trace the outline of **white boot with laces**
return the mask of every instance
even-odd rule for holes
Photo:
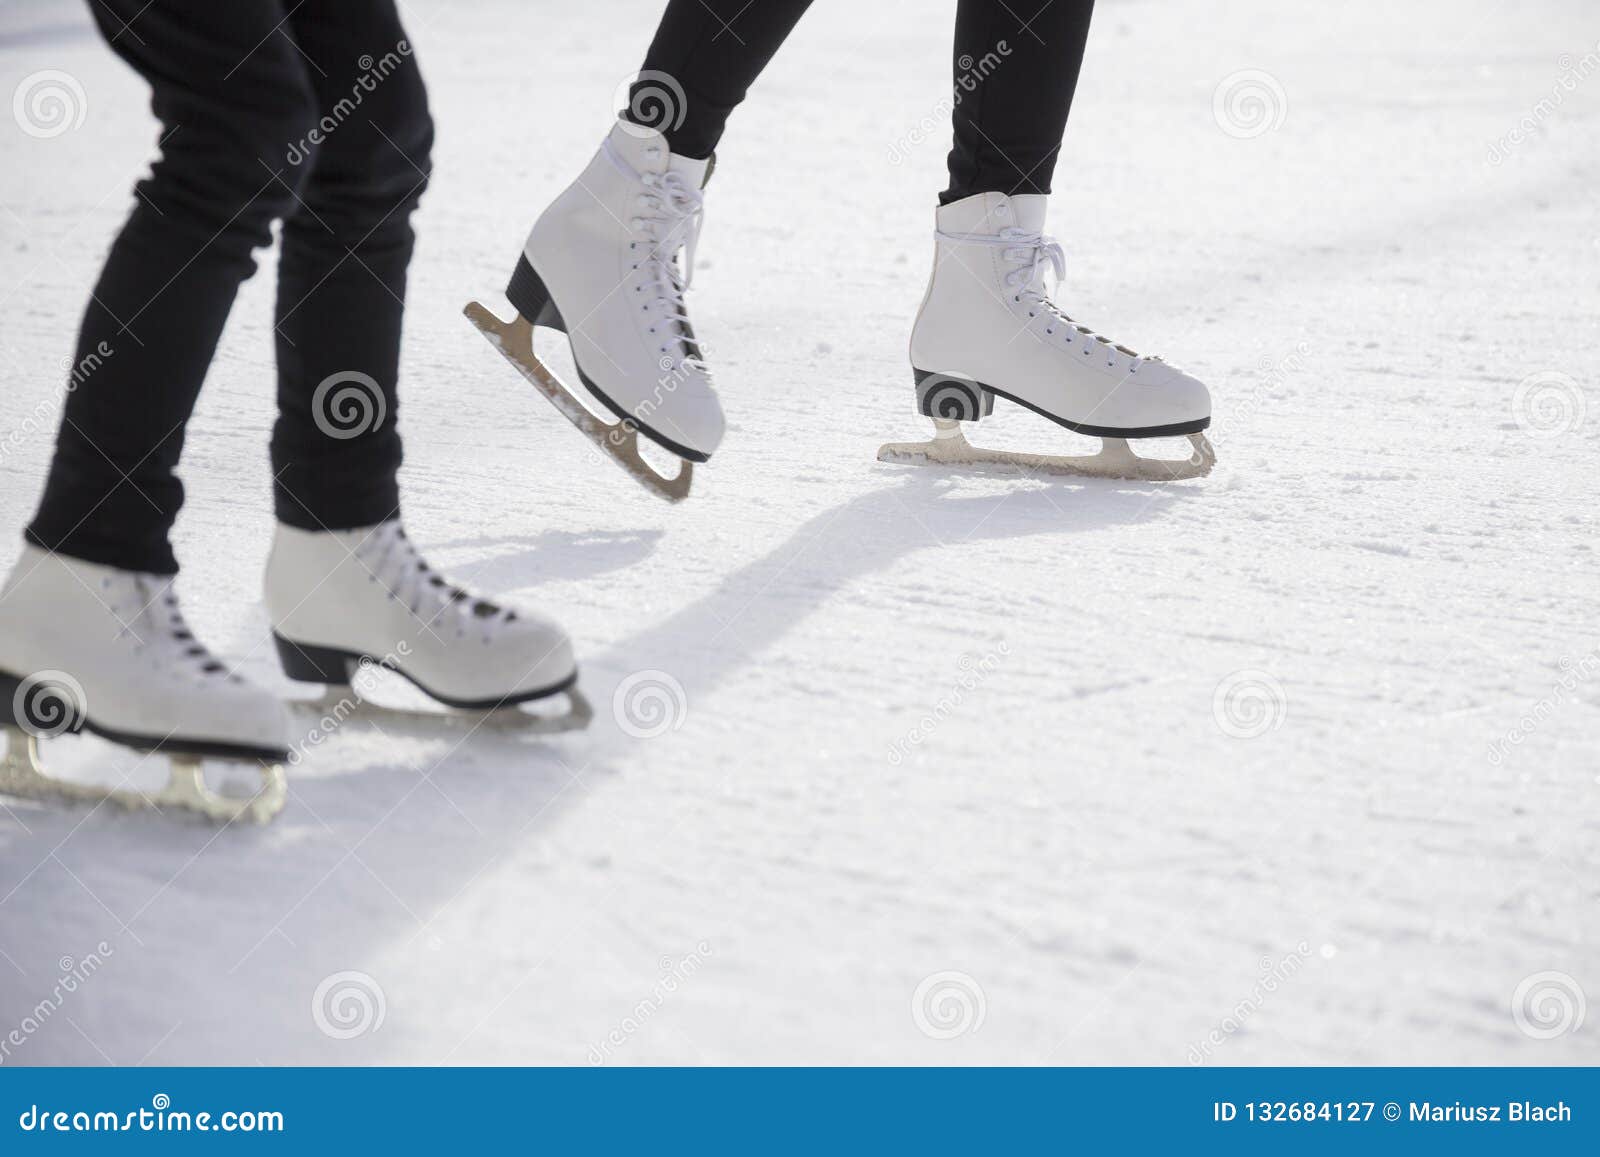
[[[464,710],[491,710],[568,691],[577,705],[577,670],[570,641],[562,628],[547,618],[472,594],[430,567],[396,520],[369,527],[334,531],[310,531],[278,524],[265,578],[265,599],[282,665],[291,679],[335,686],[349,684],[354,666],[365,660],[396,671],[436,701]]]
[[[961,465],[1008,465],[1054,473],[1081,473],[1162,480],[1208,473],[1215,457],[1202,433],[1211,423],[1211,397],[1203,382],[1158,358],[1141,355],[1068,316],[1050,299],[1045,275],[1064,276],[1062,247],[1043,233],[1047,196],[987,193],[965,198],[937,209],[935,266],[912,332],[910,354],[919,412],[936,420],[933,443],[884,446],[880,460]],[[1017,403],[1073,431],[1106,439],[1099,455],[1071,457],[1009,453],[970,446],[959,425],[991,414],[996,396]],[[1154,461],[1133,455],[1127,440],[1187,435],[1195,451],[1187,462]]]
[[[0,723],[8,733],[7,755],[0,765],[0,793],[143,806],[187,808],[221,821],[240,817],[267,820],[283,806],[285,786],[280,764],[287,756],[293,732],[288,712],[275,695],[246,681],[195,637],[181,612],[171,576],[123,570],[42,550],[27,544],[0,594]],[[50,779],[39,759],[39,741],[83,729],[119,744],[172,757],[170,783],[157,793],[101,788]],[[263,785],[253,797],[228,798],[211,793],[200,774],[201,757],[262,763]]]
[[[619,120],[581,175],[544,210],[531,230],[505,293],[519,316],[508,324],[474,301],[466,314],[560,411],[647,487],[674,502],[687,496],[693,464],[706,462],[724,437],[724,415],[685,306],[703,214],[702,190],[712,162],[674,154],[658,131]],[[532,351],[535,326],[565,332],[585,392],[619,420],[613,425],[597,419]],[[664,478],[640,460],[634,434],[641,434],[683,461],[676,478]]]

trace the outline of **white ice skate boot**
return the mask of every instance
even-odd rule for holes
[[[912,333],[910,351],[919,411],[935,420],[936,436],[932,443],[884,446],[879,459],[973,465],[1006,464],[1045,471],[1165,480],[1207,473],[1215,458],[1202,433],[1212,417],[1208,390],[1199,380],[1156,358],[1144,357],[1064,315],[1049,298],[1044,273],[1064,274],[1061,246],[1042,234],[1048,197],[1041,195],[1006,195],[989,192],[965,198],[937,209],[935,267]],[[997,394],[1073,430],[1106,439],[1099,455],[1074,457],[1015,454],[969,446],[958,425],[990,414]],[[1126,440],[1187,434],[1195,450],[1190,460],[1174,463],[1134,456]]]
[[[394,670],[438,702],[461,710],[489,711],[567,691],[574,711],[557,719],[526,717],[555,731],[585,725],[588,711],[575,687],[577,671],[569,638],[558,625],[543,617],[507,608],[467,592],[429,567],[396,520],[370,527],[350,530],[315,532],[278,524],[266,572],[265,599],[282,665],[290,679],[339,687],[349,684],[359,664],[370,663]]]
[[[271,694],[242,680],[197,641],[182,617],[170,577],[130,572],[43,551],[30,544],[25,547],[0,596],[0,723],[7,727],[7,757],[0,769],[0,793],[187,808],[216,819],[268,819],[284,805],[284,781],[280,763],[287,757],[292,727],[285,707]],[[171,780],[156,794],[94,788],[49,778],[38,761],[38,740],[84,729],[114,742],[171,756]],[[262,762],[263,784],[252,799],[234,799],[209,792],[200,773],[200,756]]]
[[[693,463],[705,462],[721,441],[725,419],[686,312],[685,302],[702,215],[702,189],[711,162],[674,155],[659,131],[619,121],[580,177],[543,212],[532,229],[506,292],[519,317],[508,325],[474,302],[466,313],[562,412],[652,490],[674,501],[686,496]],[[532,353],[533,326],[548,326],[565,332],[584,387],[620,421],[611,425],[594,417]],[[636,430],[685,461],[678,476],[666,480],[642,462],[633,437]]]

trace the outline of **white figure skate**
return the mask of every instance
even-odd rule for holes
[[[654,130],[619,121],[583,173],[537,219],[505,292],[518,316],[505,323],[476,301],[466,306],[466,315],[557,409],[651,491],[675,502],[689,493],[694,463],[706,462],[724,435],[724,417],[684,305],[702,216],[702,190],[711,162],[671,154],[664,137]],[[618,419],[614,423],[596,415],[533,354],[533,331],[539,325],[565,332],[586,393]],[[668,479],[649,467],[640,455],[635,435],[642,434],[684,461],[677,475]]]
[[[0,762],[0,795],[122,806],[185,809],[216,821],[269,820],[283,808],[287,789],[282,764],[288,754],[291,721],[277,698],[234,675],[195,638],[182,617],[170,577],[126,571],[46,552],[26,545],[0,597],[0,722],[6,734],[6,755]],[[40,741],[82,729],[137,750],[158,752],[170,758],[169,783],[156,793],[81,784],[51,777],[41,762]],[[206,785],[200,761],[206,757],[259,765],[260,787],[252,796],[236,798],[215,793]]]
[[[585,728],[593,713],[576,686],[577,670],[570,641],[560,627],[548,619],[473,595],[429,567],[396,520],[361,529],[315,532],[278,524],[266,572],[265,599],[284,672],[293,680],[325,685],[334,701],[344,696],[369,713],[378,710],[365,696],[365,677],[373,666],[396,672],[437,702],[463,712],[496,714],[497,722],[547,733]],[[565,693],[570,707],[565,715],[536,715],[506,708]],[[399,712],[416,718],[429,713]]]
[[[1201,476],[1210,472],[1216,457],[1203,433],[1211,418],[1209,391],[1198,380],[1157,358],[1141,356],[1065,316],[1048,297],[1044,272],[1064,275],[1061,247],[1042,234],[1047,196],[982,193],[938,208],[935,267],[912,333],[910,352],[919,412],[935,420],[935,437],[930,442],[884,444],[877,457],[886,462],[1006,468],[1019,471],[1164,481]],[[1070,456],[1016,453],[971,446],[960,426],[991,414],[996,396],[1011,400],[1071,430],[1103,438],[1102,450],[1096,455]],[[1134,454],[1128,440],[1186,435],[1194,451],[1186,461],[1146,459]]]

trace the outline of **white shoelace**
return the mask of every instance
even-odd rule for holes
[[[1065,258],[1063,248],[1054,238],[1020,227],[1003,228],[998,235],[937,232],[938,236],[949,240],[1003,246],[1002,258],[1018,264],[1004,279],[1006,287],[1013,291],[1014,303],[1030,305],[1029,317],[1034,318],[1042,309],[1046,314],[1045,334],[1052,337],[1059,329],[1068,344],[1075,344],[1083,356],[1091,356],[1098,345],[1106,353],[1108,367],[1116,365],[1116,353],[1130,358],[1129,373],[1136,373],[1142,361],[1161,359],[1141,355],[1076,321],[1062,311],[1049,297],[1045,281],[1046,272],[1052,273],[1057,284],[1065,278]]]
[[[102,578],[102,591],[110,596],[108,608],[121,625],[115,637],[132,639],[134,654],[148,658],[156,669],[177,671],[199,679],[222,678],[239,681],[196,637],[182,614],[170,576],[132,572]]]
[[[437,572],[423,559],[398,522],[387,522],[378,527],[357,546],[355,553],[369,570],[370,577],[386,589],[390,598],[403,602],[411,614],[430,628],[442,624],[454,629],[458,637],[464,636],[469,626],[478,630],[486,643],[491,639],[496,629],[515,619],[515,613],[454,584]]]
[[[703,196],[679,171],[636,174],[607,141],[604,147],[609,158],[624,172],[636,176],[644,188],[635,200],[642,213],[629,220],[629,228],[643,237],[629,244],[633,250],[646,249],[636,266],[644,272],[647,284],[640,288],[642,293],[655,292],[644,304],[661,312],[649,332],[670,340],[659,348],[664,355],[676,352],[676,365],[662,363],[662,370],[689,369],[708,374],[709,370],[700,353],[686,309],[685,293],[691,284],[695,252],[703,220]],[[681,250],[684,258],[681,269],[677,257]]]

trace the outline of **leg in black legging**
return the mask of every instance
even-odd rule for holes
[[[1078,78],[1094,0],[960,0],[954,38],[954,146],[949,158],[950,186],[940,197],[943,204],[978,192],[1047,193]],[[701,159],[712,154],[729,116],[808,7],[809,0],[670,0],[643,64],[644,76],[633,87],[625,116],[632,122],[662,129],[674,152]]]
[[[721,136],[728,117],[809,6],[810,0],[670,0],[642,66],[641,76],[631,90],[629,107],[622,114],[634,123],[662,130],[673,152],[696,159],[709,158]]]
[[[421,74],[392,0],[307,0],[293,9],[287,26],[306,59],[320,124],[331,125],[301,164],[310,169],[293,212],[284,220],[276,316],[279,416],[271,439],[275,511],[280,521],[307,530],[355,528],[397,516],[399,500],[396,475],[403,454],[397,426],[399,353],[407,269],[415,241],[409,219],[428,182],[433,131]]]
[[[1092,0],[961,0],[956,19],[954,50],[954,146],[948,158],[950,185],[939,197],[944,205],[976,193],[1047,194],[1078,78],[1093,7]]]
[[[135,570],[172,574],[177,568],[167,537],[184,493],[176,472],[187,422],[240,283],[254,271],[252,250],[269,242],[271,222],[293,204],[295,175],[276,181],[268,164],[281,156],[286,142],[304,133],[316,112],[296,48],[273,32],[285,15],[281,3],[221,5],[208,0],[99,0],[90,7],[109,42],[152,86],[152,109],[161,123],[161,157],[138,187],[135,208],[113,244],[82,321],[72,379],[43,500],[27,535],[36,545],[90,561]]]

